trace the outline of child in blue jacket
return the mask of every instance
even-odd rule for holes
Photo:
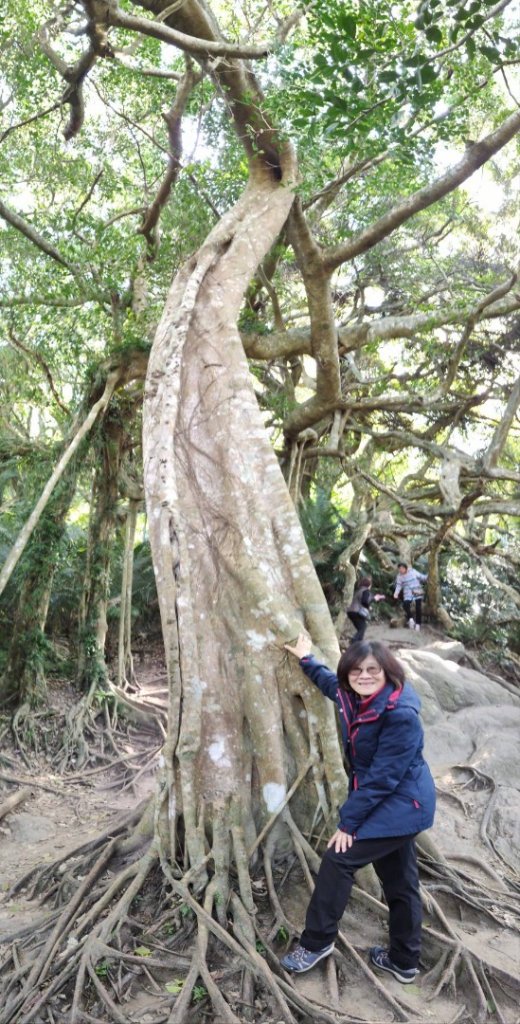
[[[370,951],[371,962],[403,983],[412,983],[418,971],[422,914],[414,836],[432,825],[435,806],[435,790],[432,777],[423,756],[423,729],[419,718],[420,700],[410,684],[405,681],[404,667],[382,643],[355,642],[341,656],[336,675],[310,654],[311,642],[308,635],[301,633],[295,646],[286,645],[287,650],[297,657],[304,672],[338,708],[343,740],[351,768],[348,797],[340,809],[338,826],[323,857],[299,945],[280,961],[287,971],[300,973],[308,970],[333,951],[339,923],[350,895],[355,871],[372,862],[381,882],[389,910],[390,949],[375,946]]]

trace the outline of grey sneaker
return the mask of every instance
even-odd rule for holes
[[[417,967],[408,969],[400,968],[391,961],[388,951],[381,947],[377,946],[369,950],[370,959],[373,965],[379,969],[389,973],[400,982],[406,984],[413,983],[419,971]]]
[[[320,950],[312,952],[299,945],[294,950],[283,957],[280,962],[282,967],[289,972],[298,973],[302,973],[311,969],[322,959],[328,956],[333,952],[335,944],[333,943]]]
[[[411,616],[408,621],[408,627],[413,630],[414,628],[415,630],[415,621]]]

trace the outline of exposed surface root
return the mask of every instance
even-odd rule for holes
[[[328,1024],[382,1024],[390,1018],[408,1024],[433,1021],[430,1006],[438,999],[451,1000],[449,1024],[482,1024],[491,1015],[500,1024],[511,1024],[511,1009],[520,994],[518,978],[474,951],[466,942],[464,929],[449,911],[452,906],[474,915],[484,915],[498,929],[519,927],[518,898],[513,886],[495,871],[482,883],[438,857],[431,841],[421,845],[420,861],[423,874],[425,971],[420,982],[422,998],[419,1002],[412,986],[404,987],[376,973],[342,926],[334,957],[315,970],[322,988],[310,989],[303,979],[285,974],[278,960],[297,930],[291,905],[286,905],[286,869],[275,861],[271,827],[282,818],[293,842],[289,860],[312,889],[318,857],[293,820],[286,801],[263,834],[260,860],[254,843],[255,870],[246,880],[231,870],[229,890],[223,906],[220,875],[214,871],[212,850],[204,857],[208,882],[196,896],[190,887],[201,871],[181,874],[166,855],[158,811],[143,816],[144,806],[99,837],[43,869],[34,870],[17,884],[15,891],[30,887],[29,896],[40,895],[50,910],[37,936],[31,927],[3,939],[5,953],[0,968],[0,1024],[82,1024],[86,1022],[142,1024],[144,992],[148,993],[147,1018],[152,1024],[187,1024],[208,1015],[220,1024],[270,1022]],[[352,906],[361,905],[374,926],[388,914],[384,902],[355,886]],[[368,1008],[345,999],[344,980],[355,978],[366,994]],[[230,841],[239,850],[239,839],[230,827]]]
[[[147,706],[143,700],[137,708],[128,696],[107,681],[107,688],[101,692],[94,685],[80,702],[68,711],[63,730],[62,740],[52,762],[58,772],[87,769],[89,764],[109,767],[122,766],[125,784],[135,773],[136,767],[133,761],[144,756],[149,745],[149,733],[159,740],[163,739],[165,734],[162,722],[153,705]],[[129,726],[132,719],[138,720],[140,729],[134,734],[133,751],[129,752]]]
[[[149,699],[147,685],[143,684],[138,697],[130,697],[107,681],[104,687],[92,684],[88,692],[71,704],[65,699],[59,686],[50,691],[50,706],[41,710],[25,704],[16,710],[10,723],[10,728],[14,750],[29,772],[34,772],[35,756],[56,774],[66,774],[70,781],[85,781],[97,773],[112,770],[117,776],[106,787],[125,789],[135,786],[141,776],[152,768],[165,737],[165,710],[163,702],[152,689]],[[4,754],[1,762],[11,768],[19,767]],[[32,785],[43,788],[42,784],[30,781]],[[47,786],[50,792],[60,792]],[[151,681],[155,682],[155,671]]]

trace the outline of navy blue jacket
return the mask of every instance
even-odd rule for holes
[[[419,716],[420,699],[407,681],[401,689],[394,689],[390,683],[373,696],[362,701],[340,687],[336,675],[311,655],[300,660],[303,671],[338,708],[343,740],[351,767],[348,798],[340,809],[340,828],[359,839],[364,839],[415,834],[432,826],[435,807],[435,787],[430,771],[423,757],[423,731]]]

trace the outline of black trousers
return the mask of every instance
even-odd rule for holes
[[[375,839],[355,840],[352,847],[344,853],[336,853],[333,848],[327,850],[322,859],[314,890],[306,915],[305,929],[300,940],[305,949],[315,952],[336,940],[339,922],[347,904],[354,880],[354,871],[372,862],[381,882],[389,910],[390,958],[398,966],[406,970],[418,966],[420,951],[422,912],[414,835]]]
[[[350,642],[362,641],[368,624],[368,618],[363,616],[356,612],[347,612],[348,617],[353,624],[357,631]]]
[[[404,600],[403,603],[407,620],[412,617],[412,610],[411,612],[412,601],[416,602],[415,603],[415,621],[419,626],[422,622],[422,598],[418,597],[408,600]]]

